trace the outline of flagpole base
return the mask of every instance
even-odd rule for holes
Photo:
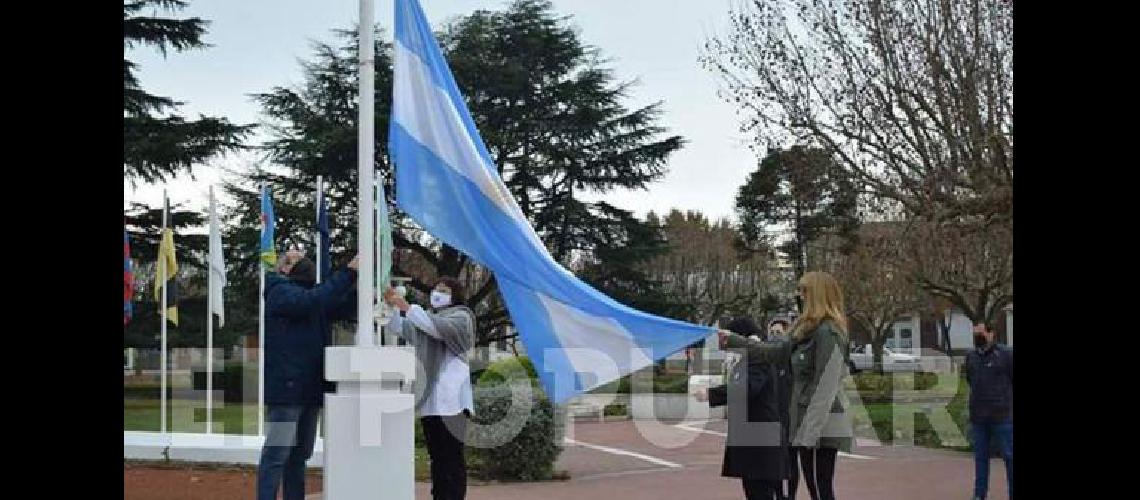
[[[336,394],[325,394],[325,422],[323,499],[332,500],[414,500],[414,395],[401,391],[401,385],[409,386],[415,375],[416,362],[413,348],[370,346],[335,346],[326,348],[326,379],[337,384]]]

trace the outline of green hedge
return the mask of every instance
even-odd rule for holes
[[[892,401],[894,386],[897,381],[900,388],[907,388],[919,391],[932,389],[937,383],[938,379],[937,374],[921,372],[911,373],[887,373],[883,374],[870,372],[861,372],[851,377],[864,402],[887,402]]]
[[[652,374],[653,380],[652,391],[655,393],[664,393],[683,394],[688,392],[688,387],[689,375],[684,373],[665,373],[661,374]],[[607,393],[630,394],[632,385],[630,375],[627,375],[613,382],[601,386],[589,392],[601,394]]]
[[[506,481],[525,481],[546,480],[554,477],[553,464],[561,452],[560,435],[553,406],[539,387],[533,364],[524,357],[501,360],[489,366],[480,377],[474,392],[476,410],[468,437],[469,442],[507,442],[490,448],[471,446],[467,448],[469,471],[476,477]],[[499,433],[514,432],[510,425],[500,425],[513,404],[510,380],[527,379],[531,385],[531,408],[523,428],[514,436]]]

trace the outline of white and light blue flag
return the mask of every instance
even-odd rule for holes
[[[418,1],[395,0],[395,58],[392,119],[390,123],[389,148],[396,170],[396,203],[433,236],[458,249],[494,272],[507,308],[547,394],[557,403],[647,366],[713,333],[714,329],[656,316],[627,307],[600,293],[565,269],[551,256],[499,176],[472,119]]]

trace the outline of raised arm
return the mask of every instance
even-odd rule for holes
[[[763,341],[750,339],[726,330],[719,330],[718,334],[722,348],[735,349],[742,348],[747,351],[747,362],[787,363],[790,359],[790,345],[786,340]]]
[[[327,310],[335,306],[343,295],[347,293],[353,281],[349,273],[342,272],[333,275],[329,280],[310,289],[294,286],[275,286],[266,291],[265,304],[267,314],[271,315],[289,317],[298,317],[307,315],[318,309]]]

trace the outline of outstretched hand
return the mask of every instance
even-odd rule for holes
[[[385,302],[395,307],[401,311],[407,311],[410,306],[407,302],[397,291],[395,287],[388,287],[383,294],[383,298]]]
[[[728,330],[719,329],[717,333],[718,335],[718,347],[723,350],[726,346],[727,338],[731,332],[727,331]]]

